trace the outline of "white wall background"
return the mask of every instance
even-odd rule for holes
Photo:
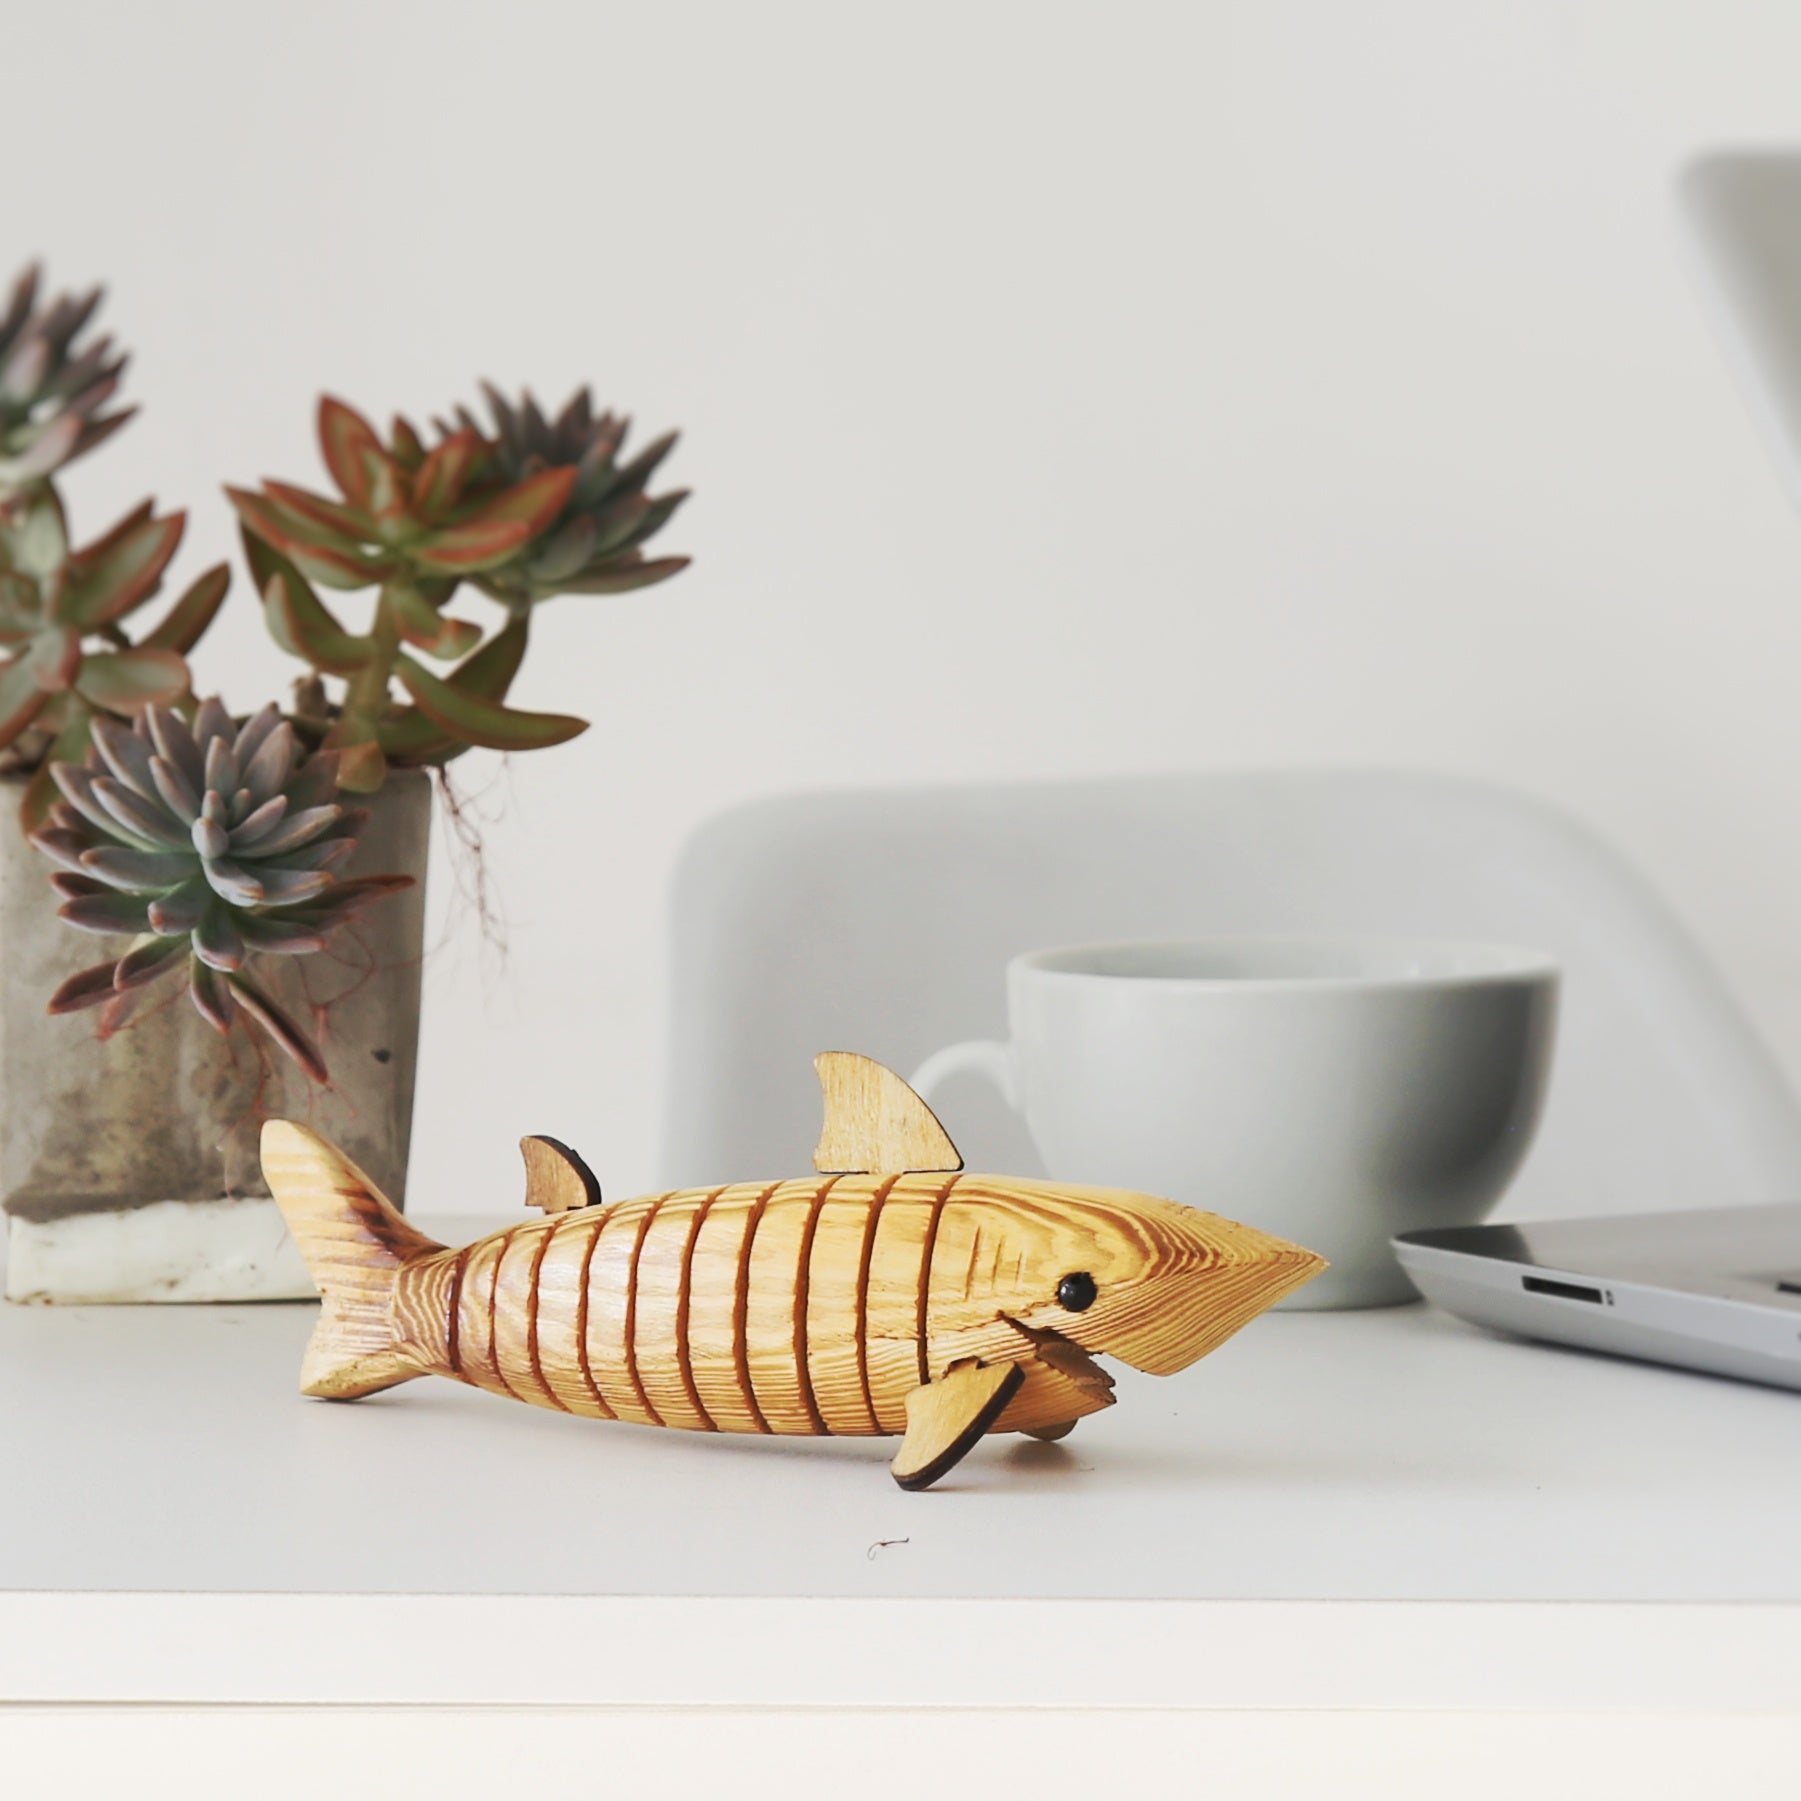
[[[557,400],[578,381],[687,437],[671,472],[699,492],[664,540],[698,560],[676,583],[617,601],[566,597],[541,616],[518,703],[588,713],[596,727],[572,747],[467,771],[505,811],[487,833],[513,929],[503,972],[440,879],[412,1195],[421,1207],[512,1206],[517,1134],[547,1129],[580,1142],[615,1193],[651,1180],[660,1079],[661,891],[676,846],[705,814],[738,798],[795,787],[1302,762],[1437,766],[1553,795],[1633,854],[1707,943],[1792,1070],[1801,1063],[1801,539],[1708,338],[1675,252],[1668,177],[1696,145],[1801,137],[1801,11],[1781,0],[1113,0],[1108,4],[610,4],[610,0],[254,5],[242,0],[67,0],[8,8],[3,43],[7,175],[0,263],[43,254],[62,283],[107,278],[145,417],[70,483],[81,527],[98,528],[146,489],[193,510],[186,570],[233,548],[221,480],[319,479],[311,405],[323,386],[376,413],[430,414],[487,374]],[[243,585],[198,661],[202,682],[248,708],[287,678]]]

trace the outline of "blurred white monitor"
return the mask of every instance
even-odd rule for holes
[[[1679,212],[1711,320],[1792,502],[1801,508],[1801,149],[1716,150],[1695,157],[1680,173],[1677,186]]]

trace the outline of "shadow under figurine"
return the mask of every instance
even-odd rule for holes
[[[990,1430],[1058,1439],[1081,1417],[1113,1403],[1113,1380],[1093,1359],[1105,1352],[1155,1376],[1184,1369],[1326,1266],[1313,1252],[1182,1204],[1128,1191],[961,1173],[961,1158],[927,1105],[890,1069],[858,1055],[828,1052],[816,1060],[827,1107],[813,1178],[660,1194],[606,1204],[582,1160],[550,1138],[524,1139],[529,1201],[547,1215],[451,1250],[418,1233],[343,1155],[303,1125],[272,1119],[263,1130],[263,1172],[324,1299],[300,1374],[304,1394],[351,1400],[430,1373],[569,1414],[699,1430],[793,1434],[904,1435],[891,1472],[904,1489],[923,1489],[946,1473]]]

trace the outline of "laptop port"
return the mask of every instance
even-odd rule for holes
[[[1522,1277],[1522,1287],[1529,1292],[1549,1295],[1567,1299],[1602,1304],[1604,1300],[1603,1292],[1598,1288],[1528,1275]]]

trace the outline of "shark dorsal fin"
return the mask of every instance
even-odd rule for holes
[[[552,1215],[602,1203],[600,1185],[578,1154],[559,1141],[543,1135],[531,1135],[519,1141],[527,1173],[527,1204]]]
[[[814,1061],[824,1095],[824,1126],[812,1160],[818,1172],[894,1175],[910,1172],[952,1172],[963,1168],[962,1158],[932,1111],[902,1078],[882,1064],[853,1052],[822,1052]]]

